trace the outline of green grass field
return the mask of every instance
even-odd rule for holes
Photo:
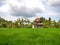
[[[2,29],[4,28],[0,28],[0,45],[60,45],[60,28],[42,28],[38,29],[26,28],[17,29],[16,27],[16,29],[10,28],[12,29],[9,28],[5,29],[7,28]]]

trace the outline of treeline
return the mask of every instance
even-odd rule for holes
[[[12,21],[8,21],[0,17],[0,28],[31,28],[31,24],[30,20],[25,18],[26,19],[20,19],[20,18],[13,22]]]
[[[12,21],[8,21],[0,17],[0,28],[32,28],[32,23],[33,25],[34,21],[32,22],[28,19],[20,19],[20,18],[13,22]],[[60,19],[57,23],[55,20],[53,22],[50,17],[48,20],[42,17],[40,18],[43,20],[42,24],[43,22],[43,26],[41,27],[46,28],[60,28]]]

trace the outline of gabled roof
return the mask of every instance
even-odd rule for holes
[[[34,22],[41,23],[41,19],[40,18],[36,18],[34,21]]]

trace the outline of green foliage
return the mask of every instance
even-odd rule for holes
[[[8,29],[4,28],[5,29],[0,28],[0,45],[60,45],[60,28],[42,28],[38,29],[26,28],[19,28],[21,29],[17,28],[19,29],[15,28],[16,29],[12,28],[6,28]]]
[[[49,27],[51,24],[51,18],[49,18]]]
[[[24,20],[24,18],[20,19],[20,18],[15,21],[16,22],[8,21],[0,17],[0,28],[32,28],[32,24],[36,24],[36,22],[30,22],[30,20],[25,18]],[[43,24],[44,25],[41,27],[45,28],[60,28],[60,20],[57,22],[51,20],[51,18],[48,19],[48,20],[42,17],[40,17],[40,19]]]

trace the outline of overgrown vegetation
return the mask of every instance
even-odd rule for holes
[[[19,29],[15,28],[16,29],[12,28],[6,28],[8,29],[4,28],[5,29],[0,28],[0,45],[60,45],[60,28],[42,28],[38,29],[26,28],[19,28],[21,29],[17,28]]]
[[[32,22],[28,19],[18,19],[14,22],[10,21],[8,21],[0,17],[0,28],[31,28],[33,23],[35,22]],[[60,19],[57,23],[55,20],[53,22],[51,18],[48,19],[48,20],[42,17],[39,18],[44,21],[42,22],[43,24],[43,28],[60,28]]]

